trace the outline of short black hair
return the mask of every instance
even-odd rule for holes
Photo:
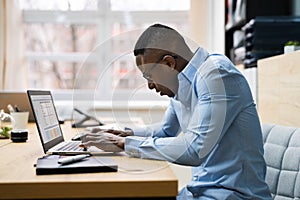
[[[179,50],[178,49],[177,45],[179,44],[180,45],[185,44],[185,41],[181,34],[172,28],[168,26],[160,24],[154,24],[147,28],[141,35],[137,41],[134,48],[134,54],[135,56],[140,55],[144,55],[146,50],[150,49],[155,50],[170,52],[174,52],[177,54],[181,53],[179,52],[175,52]]]

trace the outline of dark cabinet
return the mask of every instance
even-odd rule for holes
[[[239,64],[243,63],[244,58],[245,54],[245,34],[242,28],[252,19],[259,16],[288,16],[292,14],[292,8],[293,4],[292,0],[225,0],[225,15],[226,13],[225,22],[225,53],[235,64]]]

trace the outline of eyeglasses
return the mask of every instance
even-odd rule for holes
[[[169,54],[167,54],[162,56],[159,58],[160,59],[156,61],[147,72],[143,73],[142,77],[143,75],[143,79],[144,78],[149,82],[153,82],[153,81],[152,77],[151,72],[154,68],[154,67],[158,65],[161,60],[166,56]],[[171,56],[175,59],[178,57],[176,56],[169,55]]]

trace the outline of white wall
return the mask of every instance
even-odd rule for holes
[[[225,18],[225,2],[218,0],[191,0],[190,25],[191,23],[191,38],[201,46],[208,50],[209,52],[213,52],[224,53],[225,51],[225,32],[224,28]]]

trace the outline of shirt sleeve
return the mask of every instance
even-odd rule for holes
[[[206,156],[218,146],[218,143],[234,119],[238,114],[241,107],[241,89],[234,79],[239,79],[239,76],[234,76],[225,70],[219,70],[219,66],[206,66],[205,71],[199,72],[196,77],[195,83],[192,88],[195,94],[197,101],[191,113],[190,121],[187,127],[187,131],[176,137],[169,137],[161,138],[159,133],[153,137],[141,138],[132,136],[125,139],[125,152],[130,155],[136,157],[152,159],[165,160],[175,163],[186,165],[197,166],[201,164]]]

